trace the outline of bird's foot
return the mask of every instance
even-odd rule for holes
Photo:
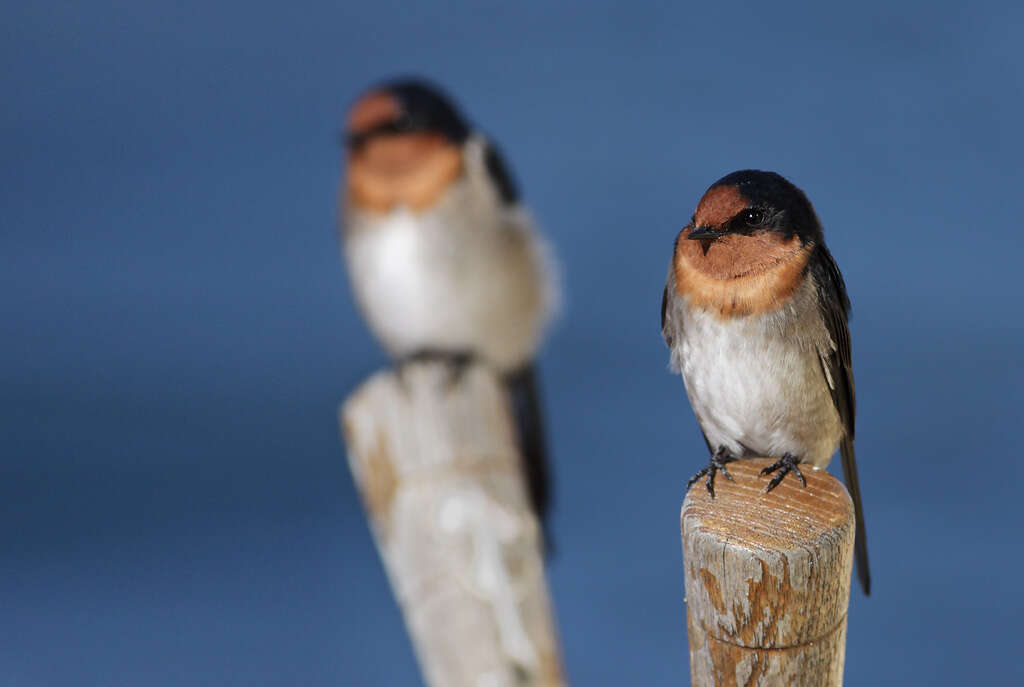
[[[435,361],[444,363],[447,369],[447,377],[445,383],[446,388],[449,392],[460,383],[466,371],[475,359],[475,355],[470,351],[449,351],[434,349],[419,349],[413,353],[403,356],[396,361],[396,372],[401,386],[406,387],[405,372],[408,366],[421,362]]]
[[[458,386],[465,374],[476,358],[472,352],[468,351],[460,351],[447,354],[444,359],[448,369],[447,390],[450,391]]]
[[[408,386],[407,371],[410,366],[426,359],[425,352],[421,350],[416,352],[399,357],[394,360],[394,372],[397,378],[399,385],[404,392],[408,392],[409,388]]]
[[[771,465],[761,470],[760,475],[765,476],[777,471],[779,473],[773,477],[765,489],[765,493],[769,492],[779,485],[788,474],[792,472],[799,478],[803,486],[806,488],[806,481],[798,466],[800,461],[791,454],[786,453],[781,458]]]
[[[731,456],[725,447],[719,447],[719,449],[712,455],[708,465],[691,477],[686,486],[686,492],[688,492],[692,485],[702,477],[706,477],[705,482],[706,488],[712,499],[715,497],[714,484],[715,477],[718,471],[721,471],[724,476],[730,481],[735,481],[726,468],[726,464],[737,460],[737,458]]]

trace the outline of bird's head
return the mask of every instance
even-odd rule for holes
[[[724,315],[740,315],[780,308],[801,284],[814,246],[821,241],[821,225],[808,199],[801,190],[776,173],[750,170],[729,174],[713,184],[701,198],[690,224],[681,231],[676,243],[674,263],[677,291],[691,300]]]
[[[730,237],[736,237],[731,243],[738,246],[747,243],[742,239],[771,235],[772,242],[787,242],[795,238],[805,244],[816,241],[821,236],[821,225],[807,197],[801,190],[777,173],[754,170],[744,170],[732,173],[715,182],[706,192],[699,203],[689,226],[684,229],[684,235],[687,239],[700,242],[706,255],[714,243]]]
[[[453,104],[437,87],[417,79],[402,79],[383,83],[370,89],[357,99],[348,112],[343,138],[347,154],[346,182],[348,201],[360,209],[385,212],[397,205],[405,205],[414,210],[423,210],[433,205],[462,170],[462,146],[470,134],[469,127]]]

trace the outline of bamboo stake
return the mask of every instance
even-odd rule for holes
[[[343,405],[340,414],[351,469],[358,484],[377,545],[414,645],[425,681],[433,687],[552,687],[565,685],[550,599],[547,590],[537,522],[526,495],[506,391],[493,372],[480,365],[472,365],[455,384],[445,365],[427,362],[407,366],[401,379],[391,372],[378,373],[360,387]]]
[[[715,482],[716,498],[712,501],[701,480],[689,491],[682,507],[682,530],[692,686],[802,685],[825,687],[841,686],[855,523],[852,504],[843,485],[824,471],[805,467],[806,489],[792,473],[772,493],[763,493],[767,480],[757,474],[769,461],[758,459],[731,463],[727,466],[736,483],[719,474]]]

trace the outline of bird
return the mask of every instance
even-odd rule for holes
[[[765,488],[770,492],[791,472],[807,487],[800,465],[825,468],[839,447],[846,484],[856,512],[855,559],[862,589],[867,596],[871,586],[862,500],[854,451],[855,396],[848,322],[850,306],[843,277],[824,240],[822,224],[806,194],[782,176],[771,171],[741,170],[726,175],[707,188],[689,223],[676,238],[661,305],[661,331],[669,349],[671,371],[682,374],[686,392],[711,455],[709,464],[688,480],[687,490],[702,477],[712,498],[717,471],[732,481],[726,464],[746,457],[763,456],[778,459],[760,473],[773,476]]]
[[[556,312],[560,300],[558,275],[552,252],[522,201],[518,186],[495,143],[470,123],[446,93],[437,85],[418,77],[402,77],[370,86],[349,109],[342,137],[346,164],[339,194],[343,254],[355,300],[371,331],[401,371],[412,361],[441,360],[450,367],[453,384],[474,360],[494,368],[506,384],[514,415],[529,501],[541,524],[546,547],[551,547],[546,525],[552,490],[536,356],[546,329]]]

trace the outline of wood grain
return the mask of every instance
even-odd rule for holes
[[[553,687],[565,684],[552,609],[545,578],[537,522],[526,495],[506,391],[493,372],[481,366],[470,367],[455,385],[446,366],[432,362],[407,366],[401,381],[391,372],[378,373],[351,395],[339,412],[349,460],[380,553],[414,645],[426,684],[436,687]]]
[[[682,530],[692,685],[754,686],[785,685],[841,686],[855,524],[852,504],[843,485],[825,471],[805,467],[806,489],[793,474],[768,495],[763,492],[768,480],[757,473],[771,461],[757,458],[728,464],[735,483],[719,475],[715,482],[716,498],[712,500],[700,481],[688,493],[682,508]]]

